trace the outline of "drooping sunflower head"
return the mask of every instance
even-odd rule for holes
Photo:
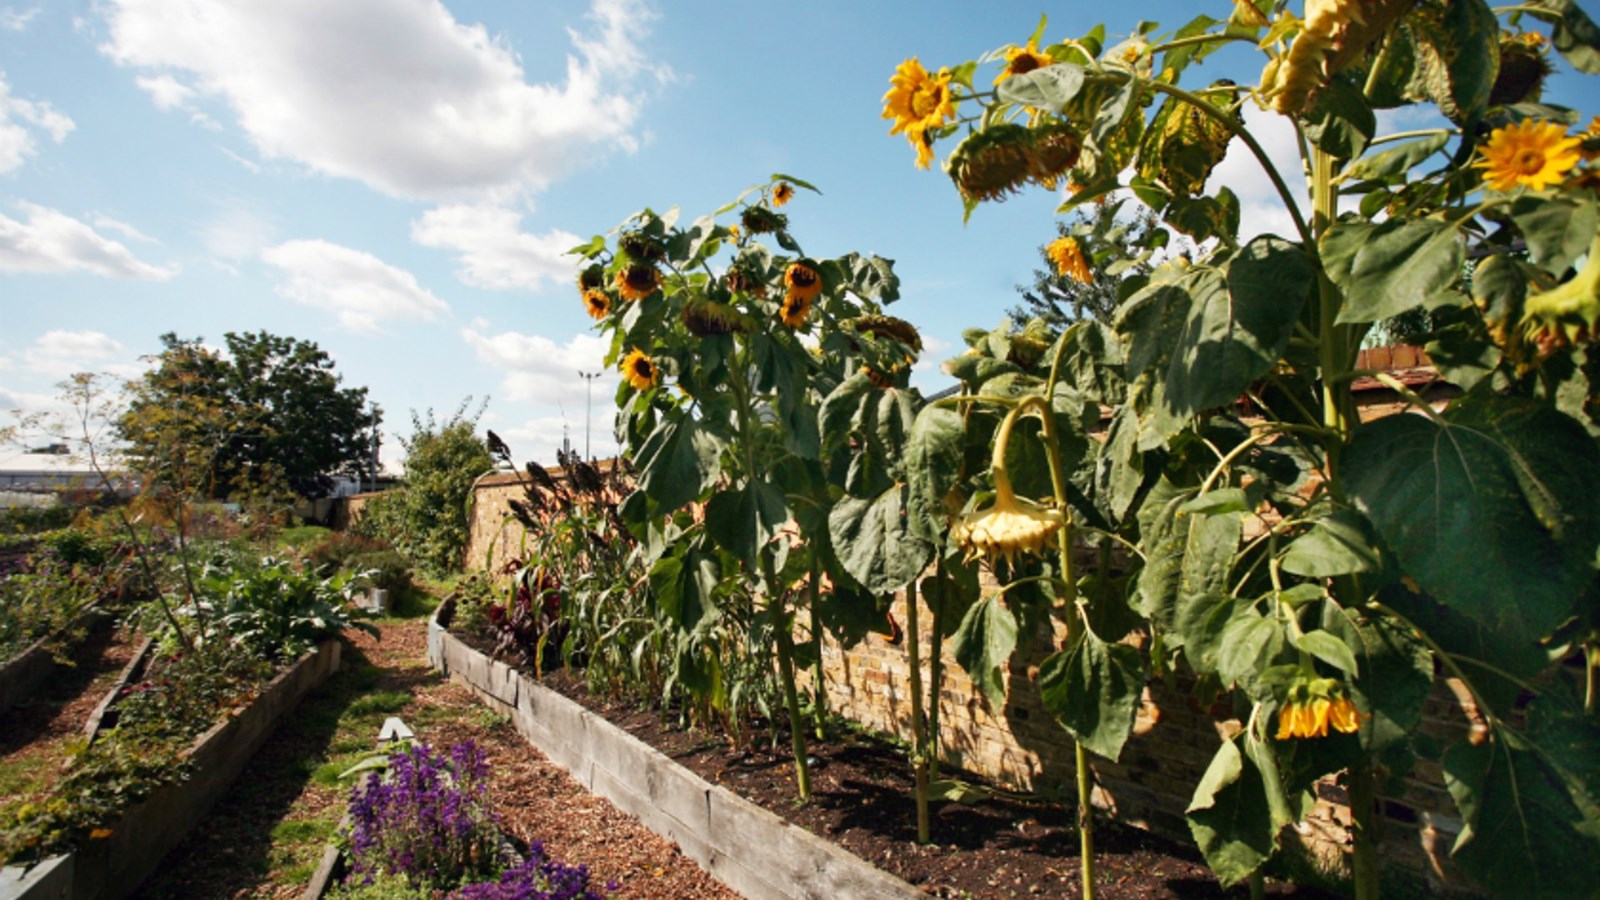
[[[1489,188],[1498,191],[1509,191],[1519,186],[1539,190],[1561,182],[1569,171],[1576,166],[1580,158],[1581,136],[1567,136],[1561,124],[1540,120],[1528,119],[1493,131],[1481,148],[1482,158],[1473,165],[1484,170],[1484,181]]]
[[[919,331],[910,323],[897,317],[881,315],[864,315],[848,321],[848,326],[859,333],[867,333],[879,338],[886,338],[896,341],[917,352],[922,351],[923,345]]]
[[[795,188],[787,182],[780,182],[772,189],[771,201],[774,208],[781,208],[794,197],[795,192]]]
[[[1033,128],[1032,152],[1029,162],[1030,174],[1035,181],[1048,190],[1054,190],[1058,184],[1078,163],[1082,149],[1082,140],[1075,130],[1065,121],[1054,121]]]
[[[1275,736],[1278,741],[1293,738],[1318,738],[1327,736],[1330,725],[1337,731],[1351,733],[1359,732],[1361,720],[1369,716],[1358,711],[1346,694],[1344,685],[1335,679],[1304,677],[1292,684],[1284,701],[1279,710],[1279,727]]]
[[[790,263],[784,273],[784,282],[787,294],[791,297],[798,297],[809,302],[817,297],[822,289],[822,278],[813,265],[803,260]]]
[[[1525,338],[1537,347],[1542,358],[1565,346],[1592,341],[1600,335],[1600,233],[1591,240],[1587,259],[1574,277],[1551,288],[1529,296],[1523,305],[1522,326]]]
[[[596,287],[584,290],[582,297],[586,310],[591,317],[596,320],[604,319],[610,312],[613,304],[611,296],[601,288]]]
[[[659,380],[659,370],[649,356],[639,349],[633,349],[624,359],[621,365],[623,377],[632,387],[639,391],[650,390]]]
[[[632,260],[640,262],[657,262],[665,256],[665,248],[659,239],[640,231],[630,231],[621,235],[618,240],[618,248]]]
[[[783,324],[792,329],[798,329],[803,328],[809,318],[815,294],[805,295],[791,292],[785,296],[779,310],[779,317]]]
[[[745,207],[741,214],[741,222],[746,230],[753,234],[770,233],[786,229],[788,222],[787,217],[759,205]]]
[[[1503,32],[1500,37],[1500,65],[1490,92],[1489,104],[1494,106],[1538,102],[1546,79],[1554,70],[1549,62],[1543,36],[1533,32],[1514,34]]]
[[[1091,284],[1094,279],[1086,257],[1076,238],[1064,236],[1056,239],[1046,246],[1047,257],[1054,265],[1058,274],[1069,277],[1083,284]]]
[[[1580,154],[1585,161],[1593,161],[1600,157],[1600,115],[1596,115],[1591,122],[1580,136],[1582,142],[1579,149]]]
[[[580,291],[587,291],[591,289],[602,288],[605,284],[605,275],[603,266],[597,263],[585,267],[579,271],[578,284]]]
[[[749,326],[749,318],[728,303],[705,297],[698,296],[692,298],[685,303],[682,314],[682,320],[689,331],[699,337],[705,337],[747,331]]]
[[[756,297],[765,297],[767,290],[766,284],[753,269],[746,265],[735,263],[727,271],[724,277],[724,282],[730,291],[736,294],[746,294]]]
[[[946,165],[947,172],[965,201],[970,203],[1002,200],[1021,189],[1030,179],[1033,150],[1032,133],[1027,127],[1013,123],[1001,123],[970,134],[954,150]]]
[[[1044,507],[1028,499],[1015,497],[1007,484],[1004,490],[998,490],[993,505],[964,516],[951,527],[950,540],[964,548],[968,560],[983,556],[990,558],[1003,557],[1013,565],[1018,552],[1042,555],[1053,535],[1063,527],[1064,519],[1060,511]]]
[[[1030,40],[1025,47],[1012,46],[1006,50],[1006,65],[993,82],[997,86],[1012,76],[1025,74],[1052,64],[1056,61],[1048,55],[1038,50],[1036,41]]]
[[[623,298],[630,300],[639,300],[648,296],[660,287],[662,280],[662,274],[653,263],[643,262],[635,262],[618,271],[616,278],[616,285]]]

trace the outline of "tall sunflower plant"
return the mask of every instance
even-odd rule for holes
[[[881,311],[900,295],[891,260],[853,253],[825,259],[808,256],[791,232],[783,207],[812,185],[791,176],[777,175],[722,208],[685,225],[675,212],[643,211],[573,251],[585,259],[578,290],[599,331],[612,339],[606,362],[620,367],[618,426],[638,473],[636,490],[622,503],[621,515],[642,543],[653,599],[678,635],[677,687],[704,694],[730,690],[719,654],[695,651],[707,634],[737,634],[762,671],[774,674],[789,724],[799,797],[810,798],[806,727],[795,671],[817,664],[811,707],[819,730],[825,705],[819,660],[822,634],[831,633],[848,642],[875,630],[889,632],[886,595],[901,586],[893,580],[928,563],[926,548],[893,544],[896,458],[920,401],[906,383],[922,341],[913,326]]]
[[[1148,21],[1114,44],[1103,28],[1051,42],[1045,22],[1024,42],[936,71],[911,58],[893,74],[883,113],[925,169],[939,158],[968,211],[1026,189],[1060,190],[1063,211],[1128,192],[1197,248],[1125,283],[1112,324],[1075,323],[1042,356],[1056,362],[1026,390],[1100,405],[1105,434],[1072,466],[1081,439],[1062,428],[1031,443],[1055,443],[1066,477],[1018,488],[1012,416],[1049,421],[1059,401],[1015,396],[1025,374],[1000,349],[1019,329],[984,334],[951,368],[978,399],[929,408],[917,422],[923,528],[971,551],[1012,550],[1005,565],[1054,565],[1041,584],[1072,585],[1066,533],[1112,547],[1104,588],[1088,599],[1059,586],[1050,601],[1106,646],[1041,666],[1042,696],[1073,737],[1117,757],[1146,673],[1175,676],[1237,711],[1187,810],[1192,836],[1221,881],[1253,880],[1315,802],[1314,783],[1333,776],[1346,785],[1353,819],[1348,869],[1358,898],[1378,895],[1375,804],[1419,764],[1441,771],[1462,823],[1450,851],[1456,868],[1500,896],[1591,896],[1600,890],[1600,869],[1571,864],[1600,852],[1600,730],[1594,701],[1600,621],[1596,568],[1600,539],[1600,235],[1600,121],[1543,99],[1558,54],[1580,79],[1600,72],[1600,30],[1571,0],[1537,0],[1498,10],[1479,0],[1241,0],[1169,32]],[[1430,401],[1390,373],[1357,369],[1358,350],[1374,325],[1402,313],[1426,318],[1426,350],[1457,397]],[[1284,234],[1241,234],[1239,197],[1209,177],[1227,153],[1245,154],[1278,195],[1292,227]],[[1297,134],[1307,178],[1299,191],[1245,124],[1247,103],[1281,117]],[[1422,733],[1423,704],[1441,678],[1465,699],[1456,738]],[[1184,84],[1212,54],[1261,73],[1256,83]],[[1409,413],[1362,421],[1356,388],[1384,387]],[[1380,111],[1430,109],[1435,127],[1379,134]],[[990,484],[956,519],[933,503],[973,476]],[[1061,272],[1084,271],[1077,241],[1050,248]],[[1136,620],[1123,639],[1093,623],[1116,612]],[[969,658],[989,672],[1010,647],[1005,640]],[[986,471],[962,451],[991,441]]]

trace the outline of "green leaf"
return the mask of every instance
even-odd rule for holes
[[[1465,252],[1454,223],[1431,219],[1396,219],[1381,223],[1341,222],[1331,227],[1321,241],[1322,257],[1328,275],[1343,292],[1344,304],[1337,319],[1341,323],[1371,322],[1392,317],[1423,304],[1428,296],[1453,284],[1460,276]]]
[[[674,510],[698,498],[702,491],[712,486],[720,476],[719,454],[720,442],[704,431],[693,418],[670,416],[662,419],[638,450],[639,487],[664,511]]]
[[[1244,880],[1271,856],[1276,846],[1276,831],[1266,799],[1264,782],[1258,769],[1242,754],[1234,741],[1223,741],[1197,787],[1186,813],[1191,834],[1211,869],[1225,886]]]
[[[1237,684],[1258,697],[1259,676],[1271,667],[1287,645],[1286,624],[1274,616],[1264,615],[1250,602],[1241,599],[1233,601],[1231,613],[1224,626],[1215,653],[1216,669],[1225,685]]]
[[[713,596],[719,577],[715,556],[703,553],[694,547],[689,547],[682,554],[662,558],[652,567],[648,576],[651,589],[657,603],[670,619],[686,630],[693,630],[715,607]]]
[[[907,512],[912,533],[928,542],[938,542],[947,524],[946,496],[962,477],[964,456],[964,422],[960,413],[948,407],[928,405],[919,412],[912,428],[906,468],[909,488]]]
[[[875,497],[863,498],[848,496],[839,501],[829,515],[829,534],[840,562],[847,572],[869,591],[881,594],[897,591],[921,575],[934,556],[934,545],[911,534],[904,510],[906,487],[902,484],[895,484]]]
[[[770,176],[769,182],[787,182],[797,187],[803,188],[821,195],[821,191],[809,182],[784,173],[775,173]]]
[[[1317,629],[1303,633],[1292,641],[1296,647],[1352,676],[1360,674],[1356,658],[1349,645],[1342,640],[1327,631]]]
[[[1405,143],[1379,153],[1359,159],[1346,170],[1347,177],[1356,181],[1399,179],[1414,166],[1436,153],[1447,145],[1451,137],[1450,133],[1443,132]]]
[[[1532,262],[1559,276],[1579,257],[1588,251],[1590,244],[1600,225],[1597,221],[1596,205],[1592,195],[1582,193],[1581,199],[1522,197],[1513,202],[1510,211],[1513,220],[1522,232]]]
[[[705,525],[707,534],[722,547],[739,558],[751,573],[759,571],[759,555],[763,547],[776,538],[789,519],[789,510],[783,493],[771,484],[756,478],[737,488],[718,491],[705,506]],[[769,590],[776,590],[778,586],[768,585]]]
[[[1432,653],[1411,628],[1384,617],[1378,617],[1361,626],[1357,632],[1357,651],[1363,671],[1352,683],[1354,701],[1360,711],[1371,716],[1363,725],[1360,733],[1363,749],[1370,754],[1381,753],[1389,747],[1406,741],[1421,724],[1424,705],[1434,685],[1434,662]]]
[[[1305,126],[1306,136],[1315,146],[1337,159],[1353,159],[1360,156],[1376,132],[1376,118],[1360,89],[1341,77],[1335,76],[1315,96],[1313,104],[1307,113]]]
[[[996,88],[999,101],[1045,110],[1053,113],[1058,112],[1082,90],[1085,79],[1085,70],[1080,66],[1069,63],[1058,63],[1008,78]]]
[[[1254,238],[1230,261],[1225,280],[1215,269],[1189,282],[1187,319],[1177,337],[1166,379],[1167,401],[1172,410],[1182,416],[1234,401],[1252,382],[1269,372],[1284,352],[1312,282],[1312,269],[1299,248],[1271,235]]]
[[[1461,812],[1464,826],[1452,850],[1452,857],[1461,869],[1490,889],[1494,895],[1535,900],[1594,896],[1600,888],[1600,868],[1579,861],[1595,859],[1600,850],[1592,821],[1587,821],[1560,779],[1541,756],[1518,741],[1502,739],[1478,745],[1460,744],[1446,752],[1443,762],[1446,786]]]
[[[1116,761],[1132,730],[1144,684],[1144,667],[1142,657],[1136,649],[1126,644],[1105,642],[1086,630],[1071,649],[1053,654],[1042,663],[1038,679],[1043,706],[1086,749],[1110,760]]]
[[[1394,415],[1363,427],[1345,454],[1345,488],[1410,575],[1440,601],[1514,641],[1531,642],[1549,633],[1569,615],[1579,592],[1591,576],[1595,549],[1600,540],[1600,450],[1578,422],[1534,400],[1470,395],[1453,406],[1439,423],[1420,416]]]
[[[928,795],[930,799],[969,805],[985,802],[993,797],[993,791],[983,786],[952,779],[939,779],[929,782]]]
[[[1004,675],[1017,644],[1018,628],[1015,616],[996,596],[989,596],[972,605],[967,611],[950,643],[952,656],[989,700],[992,708],[997,711],[1004,708],[1006,699],[1006,684]]]
[[[1312,578],[1323,578],[1362,572],[1374,572],[1382,570],[1382,561],[1369,524],[1361,514],[1348,508],[1336,508],[1315,520],[1310,530],[1293,540],[1281,559],[1283,571]]]

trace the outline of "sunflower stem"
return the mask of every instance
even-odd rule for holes
[[[1351,783],[1349,793],[1353,826],[1353,875],[1356,900],[1378,900],[1379,894],[1378,862],[1374,830],[1375,820],[1375,780],[1373,771],[1364,757],[1350,772]]]
[[[905,589],[906,614],[906,634],[911,708],[912,758],[916,814],[917,840],[919,844],[927,844],[930,839],[929,814],[929,776],[927,762],[926,731],[922,705],[923,689],[921,674],[918,584],[913,579]]]

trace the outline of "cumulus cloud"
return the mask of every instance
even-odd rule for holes
[[[649,70],[638,43],[651,16],[641,0],[593,0],[584,32],[571,32],[574,48],[559,84],[529,84],[519,55],[481,25],[460,24],[439,0],[282,0],[272,3],[238,3],[225,0],[108,0],[105,13],[109,36],[101,49],[116,63],[144,72],[156,102],[180,102],[194,96],[222,100],[264,157],[291,159],[327,175],[356,179],[390,195],[448,201],[540,189],[606,147],[629,148],[641,102],[635,83]]]
[[[64,377],[73,373],[100,369],[106,361],[125,355],[124,344],[102,332],[90,330],[69,330],[57,329],[46,332],[35,340],[23,353],[24,365],[35,374],[51,377]]]
[[[576,235],[556,228],[541,235],[520,231],[521,215],[510,209],[498,206],[457,204],[444,206],[428,211],[411,225],[411,239],[422,245],[456,251],[460,266],[457,274],[466,284],[489,289],[519,289],[538,290],[546,281],[561,282],[574,277],[577,259],[565,254],[582,240]]]
[[[21,202],[15,205],[26,217],[26,221],[19,221],[0,213],[0,272],[52,274],[83,270],[105,277],[163,281],[173,278],[180,270],[179,265],[157,266],[141,261],[123,244],[96,231],[94,227],[54,209],[27,202]]]
[[[1259,234],[1272,233],[1293,240],[1299,239],[1292,217],[1256,158],[1239,139],[1231,142],[1224,159],[1213,172],[1205,187],[1206,192],[1212,192],[1225,185],[1238,196],[1241,209],[1240,240],[1246,240]],[[1245,123],[1303,208],[1306,187],[1296,134],[1286,118],[1273,112],[1260,110],[1253,104],[1247,103],[1242,107]],[[1308,215],[1310,210],[1302,208],[1302,215]]]
[[[261,259],[282,271],[285,277],[276,288],[280,295],[298,303],[335,312],[341,324],[352,330],[368,332],[379,330],[381,322],[392,320],[434,321],[440,314],[449,314],[448,305],[418,283],[414,276],[367,253],[321,240],[293,240],[262,250]]]
[[[35,102],[12,96],[3,71],[0,71],[0,175],[22,166],[24,161],[38,153],[35,132],[42,132],[56,143],[61,143],[76,126],[71,118],[57,111],[47,102]]]
[[[501,394],[510,400],[541,403],[581,410],[587,401],[589,388],[579,372],[600,373],[592,388],[601,405],[609,406],[608,398],[614,393],[621,378],[617,372],[604,366],[603,359],[609,345],[607,339],[581,332],[562,344],[542,335],[513,332],[486,335],[480,322],[461,330],[461,335],[480,362],[503,373]]]

